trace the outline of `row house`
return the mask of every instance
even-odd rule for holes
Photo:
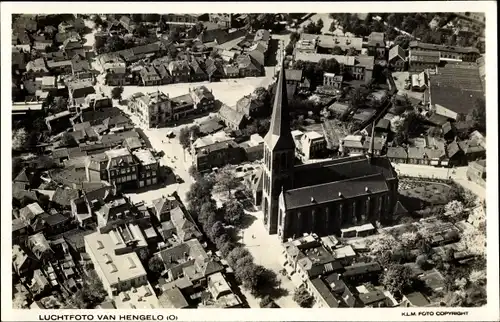
[[[433,44],[416,41],[412,41],[409,46],[410,50],[417,50],[423,52],[430,52],[437,53],[441,60],[460,60],[466,62],[475,62],[480,57],[480,53],[478,49],[474,47],[467,47],[453,46]]]
[[[153,66],[145,66],[145,67],[141,69],[140,74],[142,85],[147,86],[152,86],[161,85],[162,83],[162,79]]]
[[[179,60],[181,61],[173,61],[169,63],[168,67],[168,71],[169,71],[171,76],[174,83],[185,83],[189,82],[190,78],[191,69],[187,61],[183,60]]]
[[[425,51],[421,51],[417,49],[410,49],[408,58],[409,64],[409,71],[414,72],[421,72],[427,69],[433,69],[437,67],[440,62],[440,52]]]

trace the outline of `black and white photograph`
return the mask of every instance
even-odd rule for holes
[[[496,37],[486,26],[496,29],[496,4],[474,0],[479,5],[447,6],[448,12],[423,5],[421,10],[406,10],[403,2],[394,13],[389,3],[344,7],[323,3],[322,12],[295,12],[316,7],[290,2],[290,14],[284,2],[266,12],[266,3],[231,4],[231,10],[207,2],[197,7],[159,3],[117,3],[101,8],[99,3],[56,4],[35,14],[28,3],[2,9],[2,53],[2,95],[2,232],[2,276],[3,286],[2,307],[35,313],[34,319],[56,309],[59,315],[72,310],[145,310],[176,313],[182,321],[184,309],[336,309],[349,319],[349,310],[388,308],[400,311],[391,318],[403,318],[405,310],[437,312],[489,312],[475,315],[478,320],[498,318],[498,272],[497,85],[486,81],[497,82]],[[234,320],[245,319],[245,313],[227,313]],[[474,318],[471,314],[457,313],[454,318]]]

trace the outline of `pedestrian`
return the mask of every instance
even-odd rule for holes
[[[252,239],[255,239],[255,235],[252,235]]]

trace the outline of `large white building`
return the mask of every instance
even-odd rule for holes
[[[104,287],[110,297],[114,300],[115,304],[118,309],[145,308],[149,309],[160,308],[157,298],[153,289],[147,279],[147,273],[140,260],[138,255],[133,251],[144,242],[144,238],[138,226],[132,225],[128,225],[132,227],[123,226],[105,233],[96,232],[84,237],[85,248]]]

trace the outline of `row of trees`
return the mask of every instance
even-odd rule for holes
[[[232,192],[239,184],[238,180],[231,174],[227,168],[223,168],[215,175],[207,175],[200,177],[192,185],[187,194],[187,198],[189,201],[188,208],[194,214],[208,238],[216,247],[227,260],[229,265],[233,268],[237,280],[247,289],[251,291],[253,295],[263,297],[270,294],[278,284],[276,275],[271,271],[260,265],[255,264],[252,256],[248,250],[242,247],[238,246],[231,236],[227,227],[229,225],[238,227],[242,222],[244,214],[241,204],[231,197],[224,203],[222,208],[218,209],[215,202],[211,197],[213,192],[223,192],[232,196]]]

